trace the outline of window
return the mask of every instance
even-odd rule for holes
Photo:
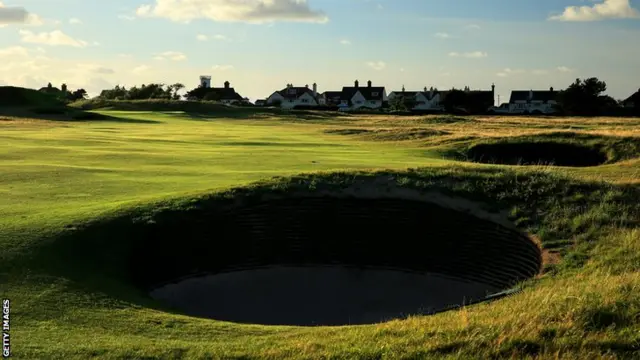
[[[307,99],[301,99],[301,102],[303,103],[307,103],[310,101]]]
[[[290,99],[292,98],[288,99],[288,102],[292,103],[293,101],[294,103],[294,99]]]
[[[372,92],[371,95],[373,96],[377,96],[380,94],[377,92]]]
[[[376,104],[376,101],[374,100],[370,100],[369,103],[372,104]]]
[[[355,101],[356,104],[362,104],[362,101],[360,100]]]

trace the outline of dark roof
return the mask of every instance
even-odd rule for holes
[[[402,91],[396,91],[392,92],[398,95],[409,96],[415,96],[419,93],[421,92],[417,91],[404,91],[400,90]]]
[[[321,94],[321,96],[325,98],[337,98],[341,97],[342,91],[327,91]]]
[[[639,90],[630,96],[625,100],[624,99],[623,103],[634,102],[634,103],[636,102],[640,103],[640,88]]]
[[[526,90],[519,90],[517,91],[512,91],[509,102],[513,103],[516,101],[530,101],[528,100],[536,101],[540,101],[547,102],[551,100],[555,100],[557,93],[556,91],[548,90],[539,91],[539,90],[534,91]],[[530,91],[533,96],[529,100]]]
[[[47,92],[51,93],[56,92],[61,92],[61,90],[56,87],[43,87],[38,90],[42,92]]]
[[[362,87],[343,87],[341,94],[341,100],[350,100],[359,90],[363,97],[367,100],[383,100],[383,94],[386,88],[382,87],[370,87],[368,86]],[[374,92],[376,95],[374,96]]]
[[[315,97],[312,90],[307,87],[288,87],[278,91],[276,92],[286,99],[296,99],[303,95],[303,94],[307,93],[313,97],[315,98]]]

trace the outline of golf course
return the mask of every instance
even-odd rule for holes
[[[545,117],[358,114],[312,111],[275,111],[244,109],[233,111],[145,111],[124,105],[82,110],[84,115],[73,117],[0,113],[0,298],[10,300],[10,345],[12,358],[21,359],[567,359],[638,359],[640,346],[640,118],[588,117]],[[415,313],[425,295],[433,311]],[[485,300],[485,296],[505,292],[505,296]],[[195,278],[219,274],[226,278]]]

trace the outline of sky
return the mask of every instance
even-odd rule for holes
[[[597,77],[608,84],[607,94],[622,100],[640,88],[640,0],[107,0],[0,0],[0,84],[39,88],[50,82],[56,86],[66,83],[70,89],[85,88],[91,96],[116,85],[131,86],[152,83],[183,83],[188,90],[199,85],[199,75],[211,75],[213,86],[222,86],[226,80],[243,96],[253,100],[266,97],[290,83],[299,86],[317,84],[319,92],[339,90],[358,81],[386,87],[387,91],[420,90],[426,87],[488,89],[495,83],[497,104],[507,101],[512,90],[565,88],[577,78]]]

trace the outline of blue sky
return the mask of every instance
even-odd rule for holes
[[[469,86],[473,89],[489,89],[494,82],[501,102],[507,100],[511,90],[528,89],[564,88],[576,78],[595,76],[608,82],[608,95],[624,99],[640,87],[640,0],[306,0],[92,0],[0,0],[0,84],[35,87],[66,82],[70,88],[84,87],[93,95],[116,84],[133,85],[152,82],[183,83],[190,89],[198,85],[198,75],[211,75],[215,87],[228,80],[241,95],[254,99],[265,97],[289,83],[301,86],[317,82],[320,91],[337,90],[358,80],[386,86],[388,91],[398,90],[404,85],[408,90],[434,86],[441,89]]]

